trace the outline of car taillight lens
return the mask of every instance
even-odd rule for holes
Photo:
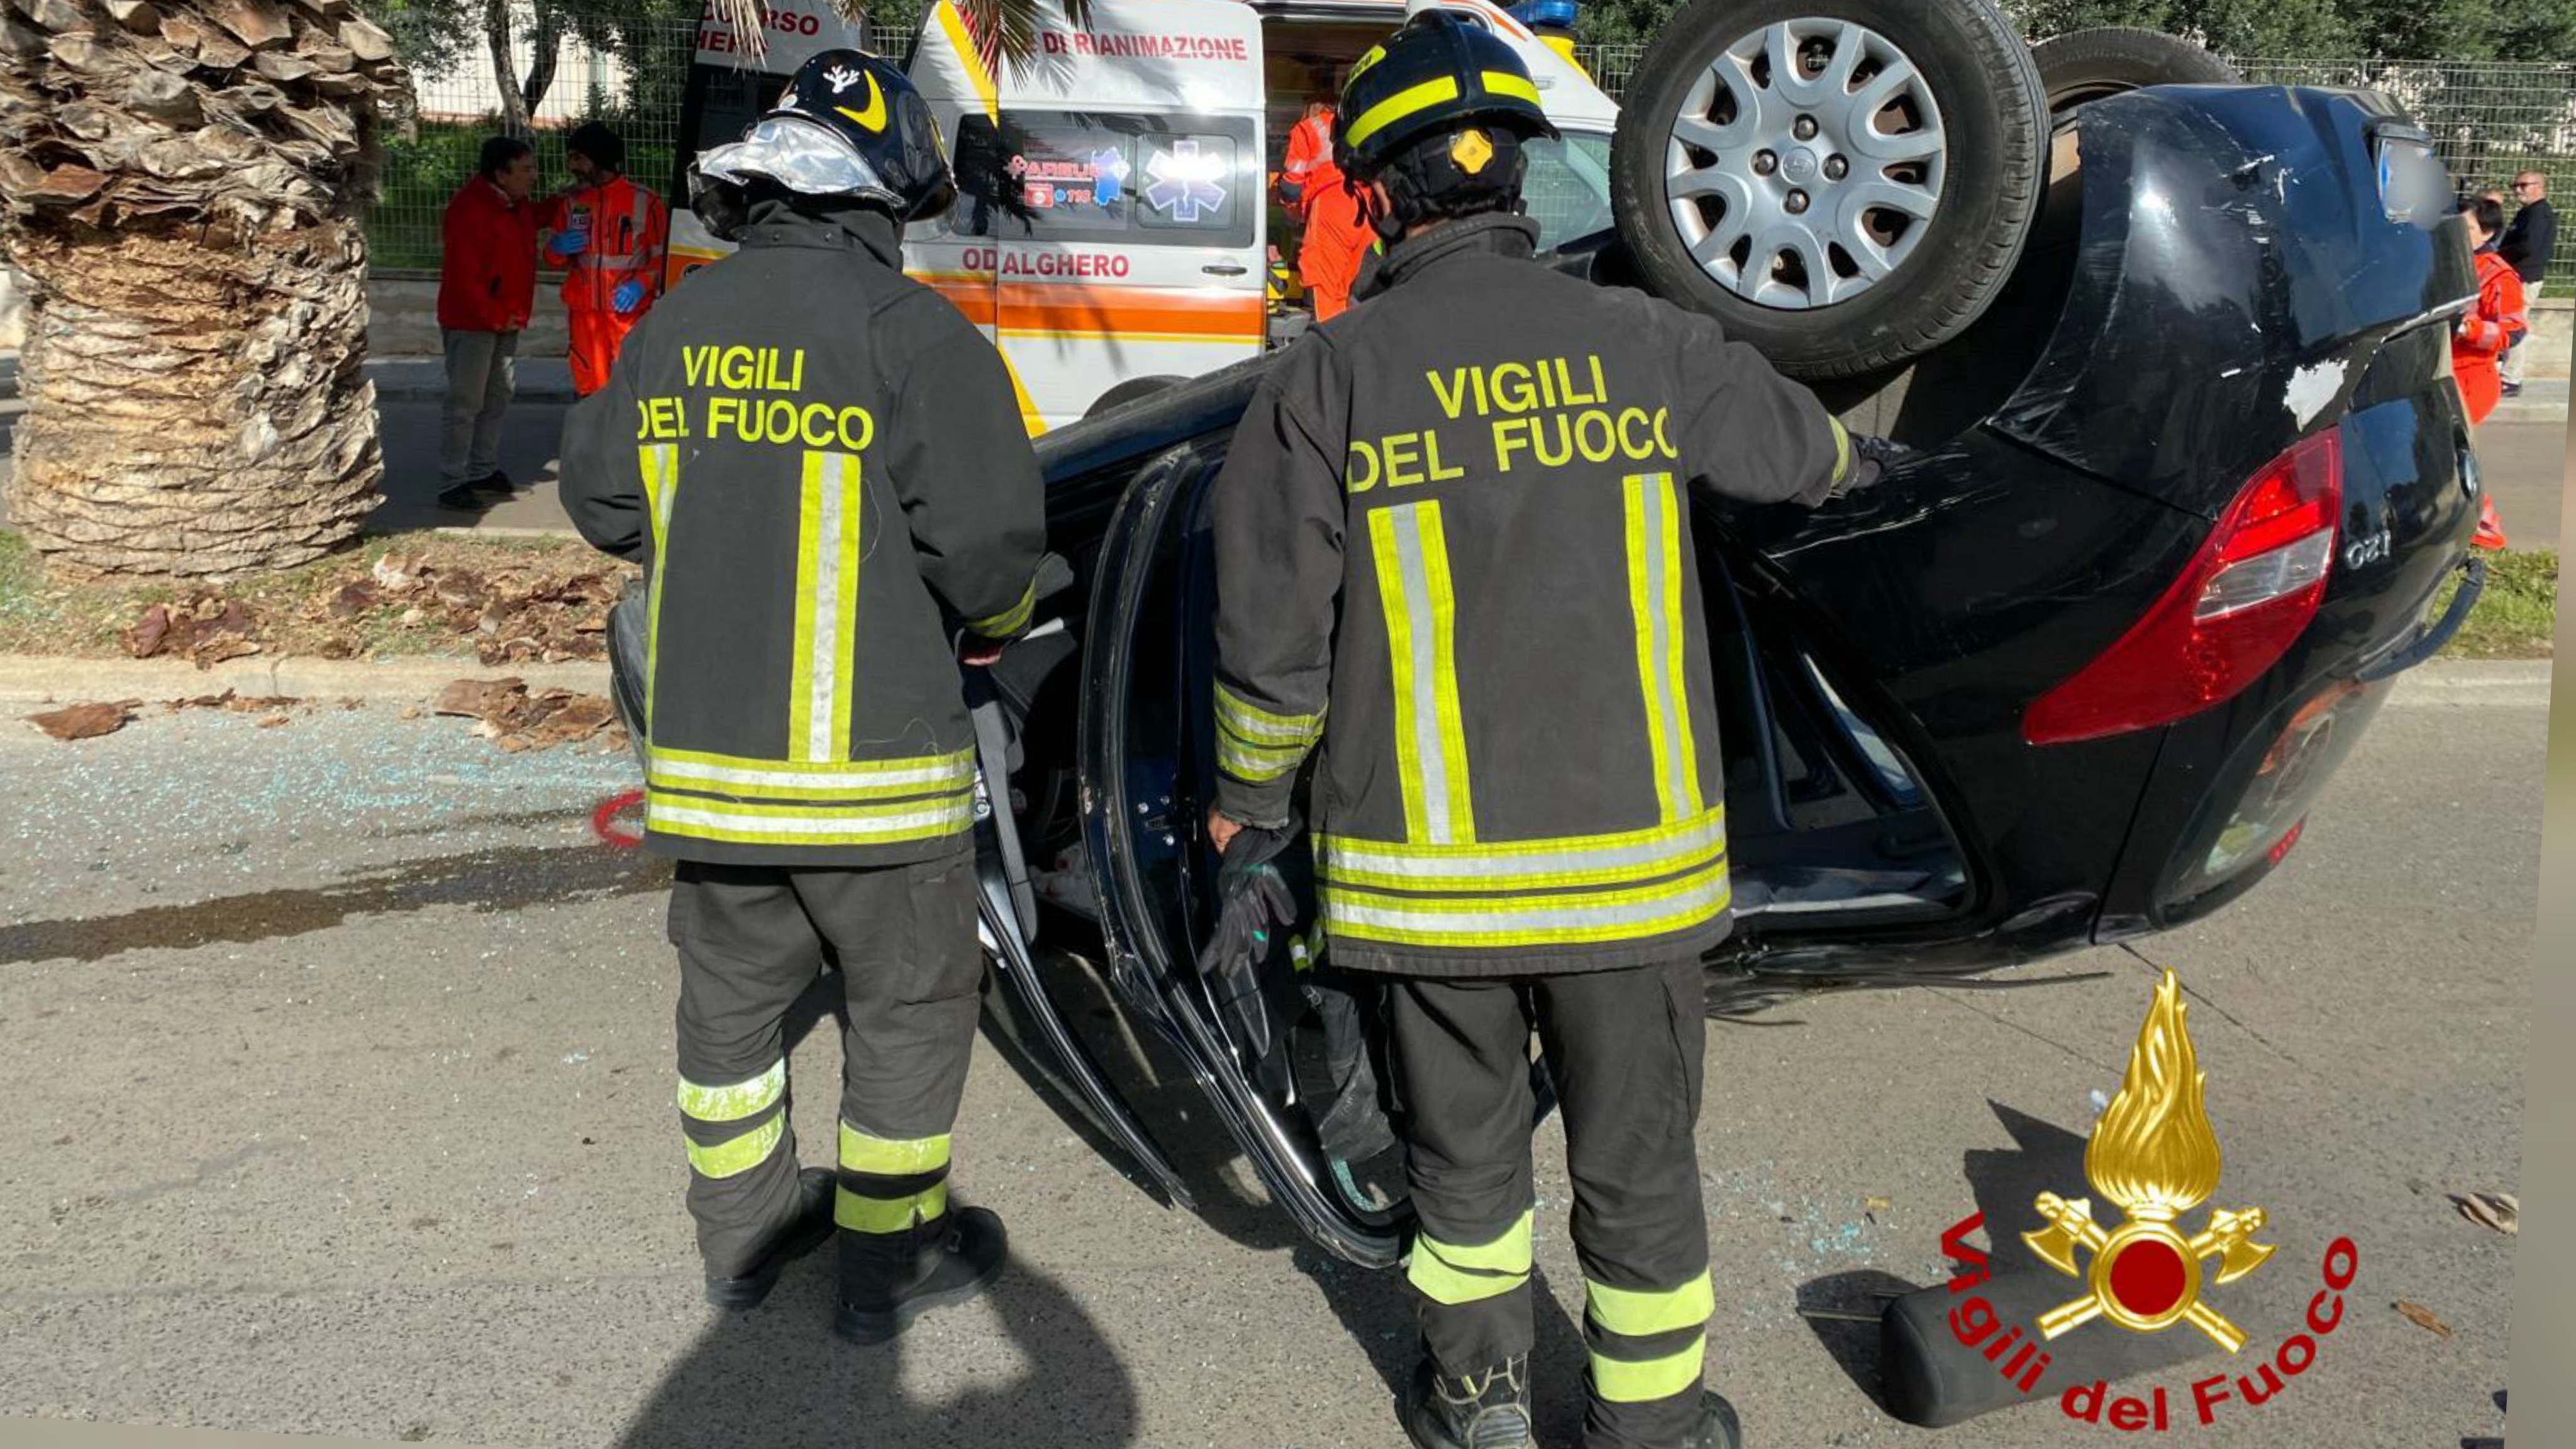
[[[2232,697],[2275,664],[2315,617],[2334,556],[2342,495],[2339,433],[2331,428],[2301,441],[2261,470],[2242,490],[2182,574],[2132,628],[2098,658],[2033,704],[2025,715],[2024,736],[2032,744],[2066,743],[2159,726],[2200,712]]]

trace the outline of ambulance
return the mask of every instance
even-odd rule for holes
[[[934,109],[958,175],[960,198],[948,214],[913,225],[905,239],[906,272],[945,295],[996,344],[1011,375],[1024,423],[1032,435],[1248,357],[1293,334],[1305,315],[1275,300],[1270,257],[1288,246],[1268,186],[1317,82],[1337,89],[1349,66],[1417,10],[1450,8],[1507,40],[1527,63],[1563,139],[1529,145],[1528,206],[1548,247],[1611,229],[1609,158],[1617,108],[1564,50],[1485,0],[1096,0],[1078,27],[1053,3],[1043,12],[1030,58],[1006,59],[953,0],[939,0],[924,13],[904,66]],[[824,0],[772,0],[758,56],[711,16],[702,23],[682,112],[683,157],[740,137],[804,59],[861,40]],[[669,252],[672,283],[730,249],[676,206]]]

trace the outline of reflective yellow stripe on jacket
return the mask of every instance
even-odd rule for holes
[[[1638,830],[1493,842],[1478,835],[1456,664],[1455,618],[1475,602],[1456,597],[1440,503],[1427,502],[1374,509],[1367,526],[1390,652],[1394,749],[1404,806],[1405,838],[1397,842],[1331,833],[1319,838],[1326,931],[1339,939],[1433,949],[1483,949],[1591,945],[1692,931],[1718,917],[1730,903],[1723,808],[1705,801],[1690,699],[1684,505],[1670,473],[1629,475],[1622,489],[1628,596],[1635,638],[1638,712],[1645,746],[1636,768],[1652,772],[1658,823]]]
[[[808,762],[764,760],[648,745],[647,784],[648,825],[659,833],[716,841],[753,844],[865,846],[923,840],[970,830],[973,822],[973,764],[971,752],[870,761]]]

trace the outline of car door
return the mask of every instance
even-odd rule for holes
[[[1335,1061],[1319,1011],[1358,1025],[1368,1010],[1340,984],[1309,970],[1302,947],[1285,946],[1269,971],[1267,1005],[1275,1056],[1248,1049],[1240,1025],[1247,1005],[1201,974],[1194,958],[1212,923],[1214,865],[1200,821],[1212,776],[1213,721],[1208,710],[1213,606],[1206,512],[1210,486],[1222,461],[1221,440],[1174,446],[1142,471],[1110,517],[1101,547],[1090,614],[1081,708],[1084,841],[1113,979],[1129,1009],[1179,1054],[1274,1199],[1315,1242],[1349,1261],[1376,1268],[1396,1262],[1411,1220],[1401,1185],[1401,1159],[1374,1122],[1346,1134],[1342,1128],[1374,1112],[1381,1067],[1367,1062],[1365,1045]],[[1388,1143],[1336,1158],[1326,1142]],[[1290,859],[1282,865],[1296,881],[1304,862]]]

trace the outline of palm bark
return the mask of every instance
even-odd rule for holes
[[[291,567],[347,541],[376,504],[382,472],[372,385],[363,378],[367,207],[382,106],[407,85],[386,35],[339,0],[9,0],[0,17],[0,251],[32,284],[8,519],[59,573],[227,576]]]

